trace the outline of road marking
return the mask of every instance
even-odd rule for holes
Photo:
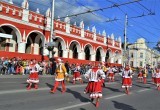
[[[151,89],[143,89],[138,91],[137,92],[141,93],[139,92],[143,92]]]
[[[64,110],[69,109],[80,106],[86,105],[92,103],[90,102],[85,102],[87,103],[83,103],[69,106],[56,109],[53,110]],[[103,98],[106,100],[112,99],[124,96],[128,96],[125,94],[119,94],[119,95]],[[136,92],[143,92],[151,89],[143,89]],[[134,92],[130,93],[130,94],[134,94],[132,93]]]
[[[0,91],[0,95],[5,94],[19,93],[23,92],[21,93],[26,92],[35,92],[39,91],[48,90],[49,92],[50,88],[48,87],[43,87],[45,88],[40,88],[35,90],[34,88],[30,90],[26,90],[26,88],[23,89],[13,90]],[[71,85],[65,87],[67,88],[71,88],[80,87],[84,87],[88,84],[82,84],[78,85]],[[108,85],[113,84],[117,84],[115,83],[111,83]],[[104,83],[107,84],[109,83]]]
[[[105,98],[103,99],[110,99],[117,98],[122,96],[126,96],[126,94],[121,94],[119,95],[113,96]]]
[[[61,108],[55,109],[53,110],[62,110],[74,108],[79,106],[83,106],[91,103],[92,102],[85,102],[87,103],[82,103],[74,105]]]

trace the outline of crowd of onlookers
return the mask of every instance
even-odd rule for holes
[[[42,61],[30,60],[18,58],[17,57],[11,58],[6,58],[2,57],[1,59],[0,57],[0,74],[3,75],[25,75],[30,73],[30,67],[29,67],[31,63],[36,63],[36,66],[39,72],[39,75],[46,75],[51,74],[49,75],[54,75],[56,67],[56,60],[53,58],[49,59],[51,60],[45,61],[46,60]],[[67,73],[70,75],[72,75],[77,65],[81,66],[79,70],[81,74],[85,74],[86,71],[91,68],[92,64],[88,63],[89,64],[71,64],[71,63],[67,61],[65,62],[64,63],[64,64],[67,70]],[[117,71],[114,72],[117,73],[123,71],[123,67],[111,67],[113,68]],[[147,68],[147,73],[153,73],[153,68]],[[138,73],[139,69],[138,67],[136,68],[130,68],[136,73]]]
[[[30,64],[32,63],[36,63],[36,66],[39,72],[39,75],[48,75],[46,74],[54,75],[56,67],[56,60],[53,58],[47,61],[43,60],[45,61],[36,61],[35,59],[31,60],[24,59],[13,57],[15,58],[6,58],[2,57],[1,59],[0,57],[0,74],[3,75],[25,75],[30,73]],[[67,70],[67,73],[71,75],[75,69],[77,65],[77,64],[72,64],[67,61],[65,62],[64,63],[64,64]],[[80,70],[79,70],[81,74],[84,74],[87,70],[91,68],[91,65],[89,64],[80,64],[80,65],[78,64],[80,66]]]

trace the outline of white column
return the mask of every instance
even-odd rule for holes
[[[84,60],[85,53],[84,52],[80,52],[78,56],[78,59]]]
[[[36,44],[35,42],[34,47],[34,54],[38,55],[39,53],[39,44]]]
[[[105,62],[105,56],[102,56],[102,61]]]
[[[66,50],[63,50],[63,58],[68,58],[68,52],[70,51]]]
[[[96,41],[97,37],[95,32],[93,35],[93,40]]]
[[[84,29],[82,27],[81,32],[81,37],[84,37]]]
[[[26,43],[24,42],[20,42],[22,43],[18,43],[18,52],[21,53],[25,53],[26,47]]]
[[[22,20],[28,22],[29,20],[29,10],[27,9],[23,9],[23,11]]]
[[[122,61],[119,57],[118,62],[118,64],[122,64]]]
[[[66,23],[66,33],[70,33],[70,23]]]
[[[95,54],[91,54],[91,61],[95,61]]]
[[[73,51],[71,50],[69,50],[69,58],[73,58]]]
[[[111,58],[110,63],[114,63],[114,58]]]

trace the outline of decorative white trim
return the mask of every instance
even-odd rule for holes
[[[48,31],[50,31],[50,29],[43,26],[39,26],[39,25],[27,22],[17,19],[6,16],[2,15],[0,15],[0,19],[4,19],[10,21],[21,24],[29,26],[40,29],[44,29]]]
[[[74,35],[62,32],[63,31],[55,30],[55,34],[56,33],[68,36],[68,37],[77,38],[78,39],[87,41],[98,44],[105,46],[107,45],[105,44],[100,42],[96,42],[96,41],[85,38],[84,38]],[[120,50],[122,50],[122,49],[108,45],[108,48],[112,48]]]

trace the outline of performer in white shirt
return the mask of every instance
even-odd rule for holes
[[[133,73],[131,69],[130,70],[129,65],[126,65],[126,66],[123,72],[122,73],[122,88],[126,88],[125,89],[126,94],[129,94],[129,88],[132,87],[132,77]]]
[[[158,68],[156,68],[155,71],[155,83],[157,87],[157,90],[160,90],[160,69]]]
[[[97,66],[96,66],[92,68],[87,71],[84,76],[86,76],[84,77],[89,79],[89,81],[87,87],[85,89],[85,93],[89,93],[90,95],[91,100],[92,102],[95,98],[96,100],[96,107],[100,106],[99,105],[99,100],[102,96],[102,85],[103,81],[105,78],[105,74],[101,68]]]

